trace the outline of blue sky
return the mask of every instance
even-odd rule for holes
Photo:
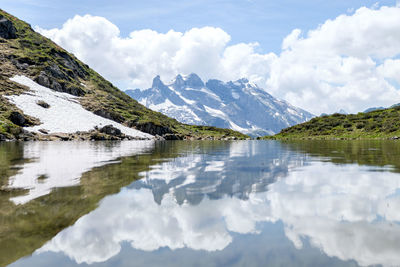
[[[81,15],[90,14],[105,17],[119,27],[123,37],[133,30],[152,29],[162,33],[172,29],[183,32],[194,27],[212,26],[221,28],[232,36],[232,43],[246,42],[260,42],[259,52],[272,52],[279,53],[282,41],[293,29],[298,28],[305,30],[313,29],[328,19],[333,19],[341,14],[346,14],[363,6],[369,7],[375,4],[377,0],[344,0],[340,1],[310,0],[305,1],[291,0],[270,1],[262,0],[152,0],[141,1],[123,0],[117,1],[101,0],[1,0],[1,8],[30,23],[34,26],[39,26],[43,28],[60,28],[65,21],[77,14]],[[379,1],[380,5],[394,5],[396,0]]]

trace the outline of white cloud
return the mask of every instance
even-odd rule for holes
[[[372,106],[387,106],[400,101],[400,93],[390,79],[399,80],[397,72],[398,64],[391,64],[400,53],[400,7],[363,7],[347,15],[341,15],[334,19],[326,21],[315,29],[304,34],[297,28],[282,41],[282,52],[278,55],[273,53],[261,54],[256,51],[259,44],[255,43],[230,44],[230,35],[221,29],[212,27],[194,28],[184,33],[171,30],[166,33],[160,33],[150,30],[135,30],[126,38],[121,37],[117,27],[104,18],[87,15],[82,17],[76,16],[65,23],[61,29],[44,30],[39,28],[36,29],[67,49],[112,81],[122,81],[132,87],[146,88],[150,86],[153,76],[160,75],[166,82],[178,74],[198,73],[203,79],[215,78],[227,81],[246,77],[273,94],[316,114],[323,112],[333,112],[342,108],[351,112],[356,112]]]

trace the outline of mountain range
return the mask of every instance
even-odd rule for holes
[[[197,125],[211,125],[222,128],[229,128],[251,136],[273,135],[283,129],[311,119],[314,115],[302,109],[293,106],[285,101],[276,99],[265,91],[246,79],[241,79],[236,81],[224,82],[216,79],[212,79],[204,83],[198,75],[193,73],[187,76],[178,75],[171,83],[165,84],[161,81],[160,76],[154,77],[151,88],[144,90],[137,89],[124,91],[130,96],[149,108],[162,113],[183,123]]]

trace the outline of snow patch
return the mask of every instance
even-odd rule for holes
[[[207,113],[208,113],[212,116],[214,117],[218,117],[224,119],[228,118],[227,117],[227,115],[223,112],[219,110],[215,109],[212,108],[205,105],[204,106],[204,107]]]
[[[185,102],[190,105],[192,105],[196,104],[196,101],[188,99],[182,96],[181,92],[178,91],[173,88],[173,86],[169,86],[169,89],[175,93]]]
[[[236,131],[244,133],[248,132],[248,129],[243,128],[239,126],[230,120],[229,119],[229,123],[231,127],[230,128]]]
[[[121,130],[121,132],[132,137],[149,138],[153,138],[153,136],[125,126],[113,121],[96,115],[91,112],[84,109],[79,102],[79,97],[73,96],[69,94],[57,92],[38,84],[29,78],[22,76],[15,76],[10,80],[26,86],[32,90],[27,94],[7,96],[5,97],[14,104],[26,114],[39,119],[42,123],[41,125],[25,128],[26,130],[39,133],[39,129],[45,129],[50,133],[74,133],[78,131],[91,131],[95,126],[102,127],[108,125],[112,125]],[[46,109],[37,104],[40,100],[47,103],[51,106]]]
[[[148,108],[168,115],[180,121],[185,120],[186,122],[195,123],[193,124],[203,123],[203,120],[198,117],[187,105],[181,106],[176,105],[173,103],[167,98],[163,103],[155,104],[148,105]]]

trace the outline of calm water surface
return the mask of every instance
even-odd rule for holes
[[[0,143],[0,266],[244,266],[367,266],[371,265],[400,266],[400,141],[313,141],[291,142],[261,141],[211,142],[162,142],[138,141],[134,142],[90,142]]]

